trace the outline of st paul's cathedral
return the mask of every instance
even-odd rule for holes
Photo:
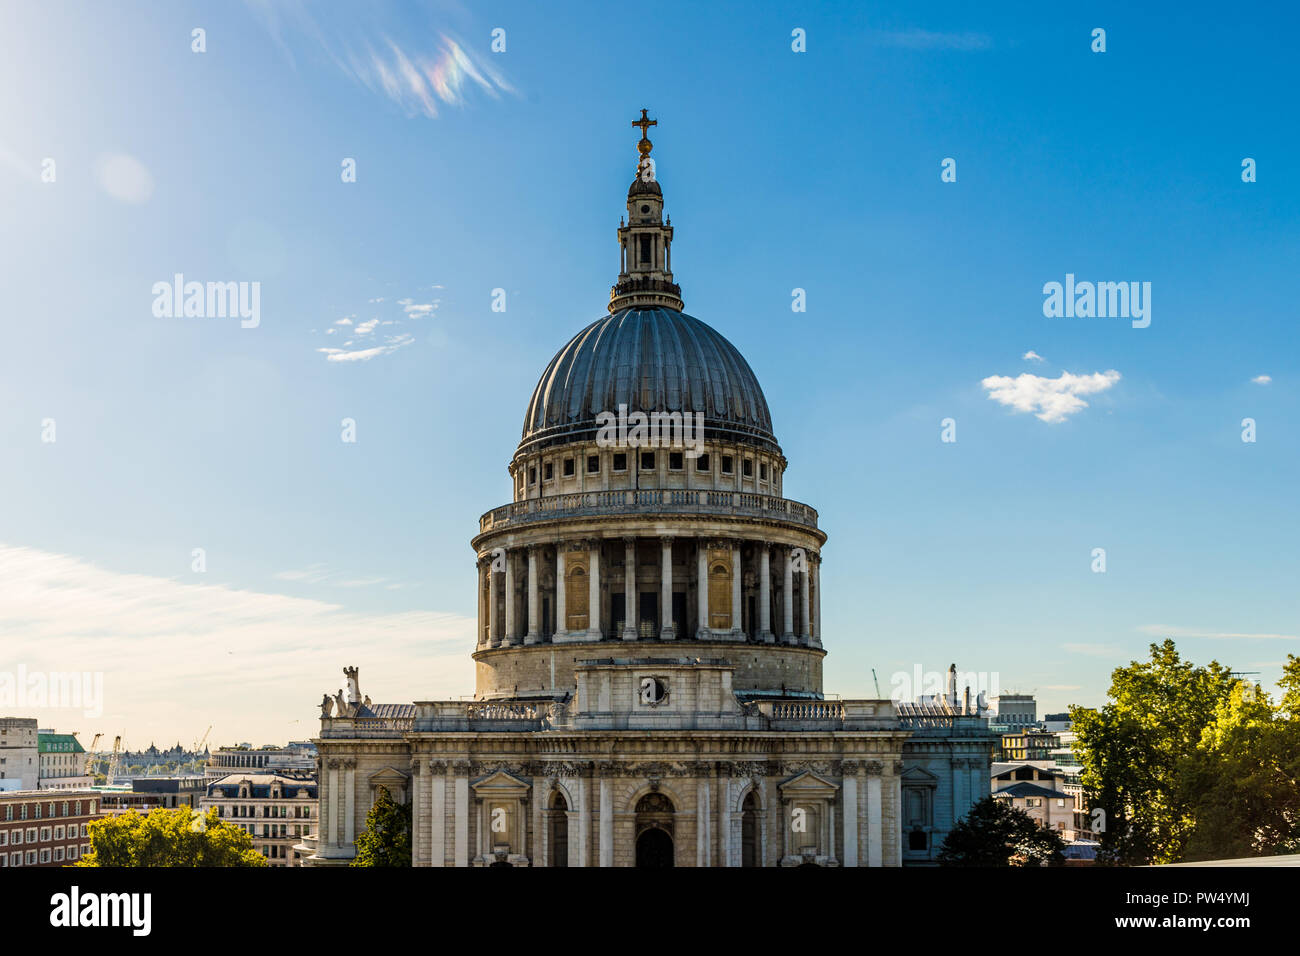
[[[527,402],[521,438],[509,465],[514,500],[481,515],[476,537],[478,613],[475,699],[375,704],[361,694],[357,668],[346,668],[348,690],[321,702],[318,831],[302,846],[309,865],[347,865],[379,787],[412,807],[414,866],[932,866],[948,829],[989,791],[993,737],[982,715],[952,689],[928,705],[823,696],[823,663],[834,642],[862,635],[822,635],[821,567],[827,538],[814,507],[783,497],[784,458],[761,386],[744,357],[716,329],[687,313],[672,267],[673,228],[654,169],[643,109],[638,166],[618,232],[619,270],[604,316],[579,331],[550,359]]]

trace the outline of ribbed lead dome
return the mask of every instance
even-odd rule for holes
[[[683,312],[667,309],[629,307],[590,324],[566,344],[549,363],[535,389],[525,417],[520,448],[594,438],[597,414],[608,411],[617,414],[621,403],[631,412],[704,412],[707,439],[725,437],[768,447],[779,453],[765,397],[751,368],[735,347],[709,325]]]

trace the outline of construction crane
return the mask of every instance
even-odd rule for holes
[[[875,668],[872,668],[873,680],[875,687],[877,699],[883,699],[880,690]]]
[[[111,786],[120,766],[121,736],[119,735],[114,738],[112,754],[107,768],[106,779],[106,784]]]
[[[96,761],[98,744],[103,734],[101,733],[96,733],[87,754],[83,775],[88,776],[93,776],[94,765]]]
[[[209,726],[201,738],[197,740],[192,751],[196,754],[199,753],[206,742],[212,729],[212,725]]]

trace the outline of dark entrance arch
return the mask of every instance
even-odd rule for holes
[[[742,822],[741,831],[742,867],[756,867],[760,865],[759,858],[758,808],[755,793],[751,790],[746,796],[742,804]]]
[[[550,808],[547,812],[548,816],[549,863],[550,867],[568,867],[568,805],[563,793],[556,789],[552,797]]]
[[[643,796],[636,804],[636,866],[648,868],[674,867],[674,805],[664,794],[652,791]]]
[[[673,840],[665,830],[653,827],[641,832],[636,845],[636,866],[640,868],[661,868],[674,866]]]

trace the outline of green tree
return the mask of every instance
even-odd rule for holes
[[[1184,761],[1200,747],[1206,730],[1217,719],[1220,707],[1237,684],[1227,668],[1214,661],[1202,668],[1181,659],[1172,640],[1150,646],[1151,659],[1113,670],[1108,702],[1101,709],[1071,708],[1076,751],[1081,763],[1081,782],[1090,795],[1091,807],[1103,808],[1107,825],[1101,835],[1100,862],[1135,864],[1178,862],[1183,856],[1195,824],[1194,793],[1187,788]]]
[[[225,823],[212,808],[204,817],[187,808],[158,808],[145,815],[132,811],[92,822],[89,826],[91,850],[75,865],[90,867],[257,867],[268,865],[261,853],[253,849],[251,837],[243,830]]]
[[[356,841],[357,853],[351,865],[361,867],[408,867],[412,866],[411,833],[412,814],[410,804],[396,805],[386,787],[380,786],[377,790],[375,801],[367,815],[366,828]]]
[[[1194,824],[1183,859],[1195,861],[1300,852],[1300,712],[1300,659],[1289,655],[1280,684],[1285,694],[1277,707],[1256,685],[1239,683],[1217,709],[1215,721],[1206,728],[1199,747],[1182,762],[1180,786],[1191,809]]]
[[[990,796],[982,799],[971,808],[967,815],[950,830],[940,850],[938,860],[944,866],[1028,866],[1059,865],[1063,863],[1064,842],[1057,832],[1043,827],[1023,810],[1013,807],[1009,801],[997,799]]]

